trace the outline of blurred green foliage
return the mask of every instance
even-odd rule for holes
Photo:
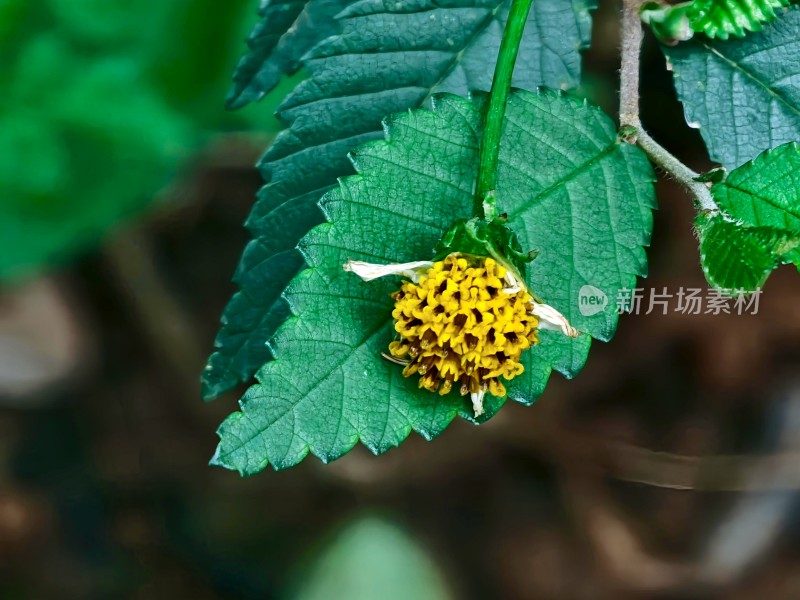
[[[0,0],[0,159],[0,279],[14,279],[51,264],[60,263],[97,240],[110,227],[146,207],[174,173],[214,131],[250,129],[273,132],[279,127],[267,106],[228,114],[222,109],[231,73],[244,46],[243,42],[257,8],[255,0],[45,0]]]
[[[332,598],[346,598],[350,600],[448,600],[452,598],[436,565],[407,533],[394,525],[374,517],[363,517],[347,525],[325,549],[311,568],[303,573],[303,584],[292,599],[297,600],[328,600]]]

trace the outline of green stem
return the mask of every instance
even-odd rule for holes
[[[475,216],[490,219],[493,215],[486,215],[485,204],[493,207],[493,196],[496,184],[496,176],[500,141],[505,111],[510,90],[512,76],[522,36],[533,0],[513,0],[507,21],[499,52],[486,115],[481,150],[479,171],[473,212]]]

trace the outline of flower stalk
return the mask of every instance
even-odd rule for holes
[[[498,56],[485,119],[481,149],[479,171],[474,202],[474,216],[489,220],[494,217],[494,197],[499,149],[505,112],[511,85],[512,77],[523,33],[533,0],[513,0],[507,21]]]

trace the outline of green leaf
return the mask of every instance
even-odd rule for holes
[[[762,24],[776,19],[780,9],[789,6],[791,0],[694,0],[690,4],[686,14],[693,30],[702,33],[711,38],[718,38],[726,41],[729,36],[743,37],[748,31],[757,32],[762,29]]]
[[[800,231],[800,146],[795,143],[789,143],[772,150],[765,151],[755,159],[734,170],[726,179],[712,187],[712,194],[720,207],[732,217],[749,226],[766,227],[791,232]],[[794,262],[800,261],[800,250],[790,253],[788,259]]]
[[[261,282],[277,279],[290,280],[303,265],[302,255],[292,249],[271,253],[263,238],[251,241],[244,254],[243,259],[233,279],[244,290],[233,297],[222,318],[223,326],[217,338],[217,344],[225,348],[236,348],[233,353],[216,352],[210,358],[202,377],[204,397],[209,399],[220,395],[251,375],[249,371],[241,366],[260,365],[264,362],[263,348],[267,348],[268,338],[275,331],[268,324],[283,322],[290,314],[289,307],[281,299],[283,290],[276,286],[261,286]],[[276,214],[275,218],[288,222],[285,215]],[[250,290],[262,290],[251,295]],[[273,238],[274,243],[282,240]],[[294,244],[294,236],[289,241]]]
[[[276,87],[283,76],[294,74],[300,66],[302,57],[318,43],[337,32],[338,25],[334,17],[355,0],[263,0],[258,13],[260,19],[247,40],[249,51],[241,60],[234,75],[234,83],[227,100],[227,108],[236,109],[261,99]]]
[[[416,542],[396,526],[376,518],[362,518],[349,524],[333,539],[310,569],[303,569],[301,588],[292,597],[296,600],[329,600],[336,597],[354,600],[447,600],[452,597],[444,583],[437,567]]]
[[[454,392],[444,397],[418,389],[416,378],[403,378],[400,367],[380,357],[393,337],[391,292],[400,284],[396,277],[366,283],[341,268],[349,258],[388,263],[431,258],[437,243],[457,218],[469,218],[477,172],[483,101],[447,95],[435,97],[432,111],[422,109],[394,115],[385,121],[386,140],[360,145],[351,155],[358,174],[345,178],[323,200],[328,222],[313,229],[300,244],[309,266],[292,281],[285,294],[294,314],[277,332],[271,344],[277,359],[264,365],[241,402],[241,410],[228,417],[218,431],[222,440],[211,463],[250,475],[271,464],[277,470],[300,462],[309,451],[324,461],[335,460],[360,441],[377,454],[400,444],[413,429],[428,439],[438,436],[457,414],[471,416],[470,403]],[[577,328],[603,341],[613,334],[618,318],[612,304],[623,288],[631,288],[647,268],[644,247],[649,243],[654,202],[652,169],[639,149],[617,141],[615,124],[598,109],[556,93],[515,91],[509,100],[499,158],[497,202],[524,249],[538,249],[539,255],[527,268],[527,281],[534,293],[566,315]],[[541,392],[552,369],[572,377],[584,365],[589,347],[588,334],[571,341],[543,331],[541,344],[527,352],[525,374],[513,380],[509,397],[531,404]],[[611,301],[597,314],[582,313],[584,286],[594,286]],[[499,398],[488,412],[496,411],[503,402]]]
[[[323,219],[315,204],[336,182],[337,178],[353,172],[346,153],[364,141],[382,138],[381,121],[386,114],[417,107],[428,101],[433,93],[443,91],[464,94],[476,89],[488,90],[510,2],[498,0],[407,0],[387,3],[382,0],[361,0],[338,15],[340,33],[317,45],[302,61],[302,66],[310,75],[283,104],[278,112],[287,125],[259,166],[268,184],[261,192],[246,225],[258,240],[280,239],[273,252],[289,252],[304,234]],[[282,312],[256,302],[284,288],[290,279],[265,270],[245,282],[226,309],[223,328],[215,343],[216,351],[203,375],[203,397],[210,400],[240,381],[246,381],[271,357],[264,343],[282,321],[269,316]],[[589,0],[537,0],[533,5],[514,76],[514,86],[530,88],[545,85],[556,88],[577,87],[580,77],[580,48],[588,44],[590,32]],[[260,264],[248,256],[249,246],[242,260],[243,266]],[[294,215],[290,221],[275,216],[288,210]],[[239,278],[246,277],[247,266],[239,269]]]
[[[800,245],[800,232],[793,233],[767,226],[757,227],[749,227],[734,221],[723,215],[717,213],[712,216],[703,216],[698,221],[698,231],[700,235],[700,253],[703,270],[709,283],[715,287],[730,293],[750,293],[760,290],[773,270],[780,264],[782,255]]]
[[[698,127],[708,147],[711,158],[730,170],[755,157],[762,150],[800,139],[800,75],[797,68],[797,58],[800,54],[800,7],[794,7],[762,31],[740,40],[720,41],[694,40],[671,48],[663,47],[673,71],[675,84],[689,123]]]
[[[798,262],[800,258],[800,198],[797,193],[800,188],[800,149],[796,143],[789,143],[772,150],[767,150],[756,158],[731,172],[726,179],[713,185],[712,194],[720,207],[726,214],[703,218],[698,224],[701,241],[701,259],[704,271],[709,282],[718,288],[751,292],[761,288],[769,275],[781,262]]]

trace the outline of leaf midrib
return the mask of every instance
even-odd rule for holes
[[[564,186],[587,171],[597,163],[603,160],[615,150],[619,147],[619,143],[615,141],[600,152],[587,161],[581,164],[572,171],[535,195],[527,202],[516,209],[508,212],[508,217],[510,221],[532,209],[543,200],[559,188]]]
[[[800,221],[800,215],[794,212],[785,206],[777,204],[776,201],[771,198],[750,190],[748,190],[726,182],[725,184],[729,189],[740,193],[751,198],[751,203],[755,198],[791,216]],[[756,212],[754,204],[754,213]]]

